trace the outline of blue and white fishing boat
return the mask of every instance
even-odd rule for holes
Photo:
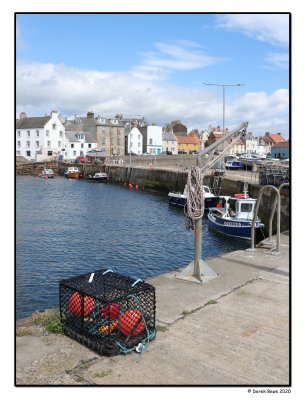
[[[241,194],[236,194],[235,197],[225,196],[221,196],[224,202],[223,207],[216,207],[209,210],[208,218],[213,228],[222,233],[227,235],[250,240],[251,238],[251,228],[255,209],[256,199],[250,198],[246,192]],[[255,230],[263,229],[264,225],[257,216],[255,223]]]
[[[184,193],[178,192],[169,192],[168,195],[169,204],[185,207],[187,200],[186,185],[183,192]],[[215,207],[218,202],[219,198],[219,196],[213,194],[208,186],[203,185],[204,192],[205,198],[205,209],[210,209],[211,207]]]

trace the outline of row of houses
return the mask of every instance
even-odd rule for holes
[[[29,160],[42,161],[49,159],[64,159],[73,160],[80,156],[86,156],[91,150],[98,149],[108,156],[123,156],[127,154],[139,155],[144,154],[158,155],[164,152],[173,154],[199,152],[222,137],[223,133],[219,127],[211,127],[200,132],[196,128],[189,133],[187,127],[179,120],[173,121],[163,127],[153,123],[149,124],[142,118],[117,115],[113,118],[106,118],[99,115],[95,116],[93,112],[88,112],[86,117],[75,117],[71,120],[66,119],[59,115],[57,111],[52,111],[49,116],[39,117],[29,117],[22,112],[16,122],[16,156],[22,156]],[[271,149],[281,143],[282,149],[278,151],[279,157],[283,154],[284,144],[289,148],[289,143],[279,134],[266,133],[263,137],[255,137],[249,132],[244,139],[236,143],[231,149],[231,153],[248,153],[271,154]]]

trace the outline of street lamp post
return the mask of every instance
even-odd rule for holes
[[[215,86],[219,86],[223,88],[223,134],[225,134],[225,100],[225,88],[229,86],[243,86],[246,85],[242,83],[242,84],[239,83],[235,84],[225,84],[209,83],[205,83],[205,82],[202,84],[206,85]]]

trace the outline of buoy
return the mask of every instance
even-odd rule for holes
[[[112,303],[109,305],[105,305],[102,310],[100,314],[101,317],[106,318],[108,317],[109,314],[110,319],[114,319],[118,318],[119,311],[119,307],[118,303]]]
[[[109,325],[99,327],[99,331],[102,333],[106,333],[111,332],[118,328],[118,321],[115,321],[113,322]]]
[[[133,336],[137,336],[143,332],[145,327],[143,319],[141,322],[142,316],[142,315],[140,311],[136,310],[129,310],[122,314],[119,323],[120,332],[127,336],[130,334]]]
[[[129,189],[132,190],[133,186],[132,184],[129,184]]]
[[[221,203],[217,203],[216,206],[216,208],[222,208],[222,204]]]
[[[138,185],[135,185],[135,189],[138,190],[139,189]]]
[[[74,292],[70,299],[69,304],[69,308],[72,313],[78,316],[80,316],[82,311],[81,308],[82,299],[81,295],[77,292]],[[92,297],[85,295],[84,298],[84,316],[86,316],[93,310],[94,304],[94,300]]]

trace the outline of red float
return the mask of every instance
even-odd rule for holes
[[[143,319],[141,322],[142,316],[142,315],[140,311],[136,310],[129,310],[122,314],[121,318],[120,319],[119,325],[121,333],[122,333],[127,336],[131,333],[131,336],[136,336],[140,334],[144,331],[145,327]]]
[[[109,305],[104,306],[102,311],[100,314],[101,317],[106,318],[107,318],[109,314],[110,319],[114,319],[118,318],[119,312],[119,305],[116,303],[112,303]]]
[[[75,315],[79,316],[82,314],[81,305],[82,299],[81,295],[77,292],[74,292],[70,299],[69,304],[69,308]],[[94,301],[92,297],[85,295],[84,298],[84,316],[87,316],[93,309],[94,305]]]

